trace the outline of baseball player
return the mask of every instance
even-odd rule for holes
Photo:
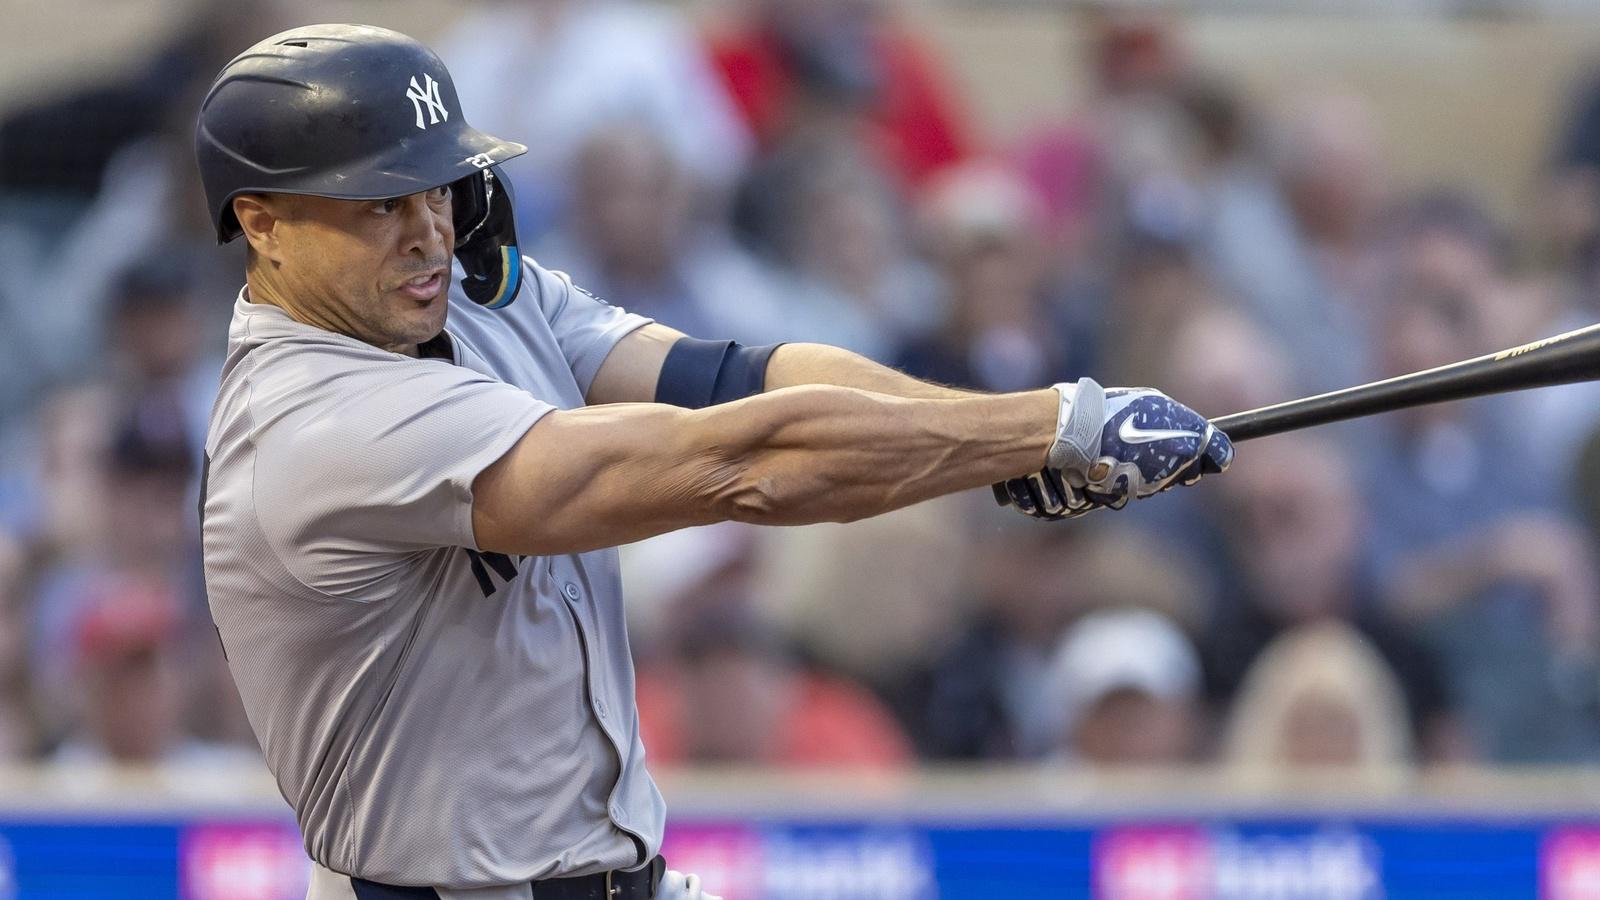
[[[1106,390],[1088,379],[1019,394],[973,395],[922,383],[838,349],[802,343],[763,348],[696,339],[609,305],[518,253],[503,163],[526,149],[469,127],[442,61],[412,38],[376,27],[320,24],[272,36],[227,64],[203,101],[195,134],[198,160],[218,239],[248,241],[246,284],[236,299],[221,384],[208,429],[202,506],[205,573],[213,616],[252,727],[314,861],[310,898],[537,900],[706,897],[696,878],[668,871],[660,855],[665,805],[644,766],[615,546],[678,528],[726,519],[781,525],[860,519],[946,493],[997,483],[1024,514],[1057,519],[1127,502],[1228,467],[1233,448],[1204,418],[1153,390]]]

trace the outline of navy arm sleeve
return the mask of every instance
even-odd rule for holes
[[[765,374],[770,357],[780,344],[746,347],[732,341],[708,341],[685,337],[673,344],[662,366],[657,385],[655,402],[693,409],[724,403],[761,393],[764,388]]]

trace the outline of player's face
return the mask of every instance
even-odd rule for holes
[[[447,186],[426,192],[388,200],[352,201],[303,196],[295,198],[295,212],[280,226],[282,290],[318,325],[392,350],[403,350],[436,336],[445,325],[454,236],[451,195]]]

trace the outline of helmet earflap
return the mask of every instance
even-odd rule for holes
[[[520,285],[522,265],[515,232],[514,202],[509,183],[496,167],[490,167],[452,183],[453,217],[456,235],[455,253],[464,271],[462,286],[469,299],[490,309],[500,309],[513,301]]]

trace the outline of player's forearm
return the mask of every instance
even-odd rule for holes
[[[765,388],[768,392],[803,385],[830,385],[856,389],[908,399],[959,399],[977,396],[975,392],[959,390],[920,380],[844,349],[828,345],[807,343],[791,343],[779,347],[770,358],[766,372]]]
[[[523,555],[571,553],[622,544],[685,527],[730,519],[765,524],[800,524],[861,519],[943,494],[987,484],[1040,468],[1053,439],[1060,396],[1053,390],[949,400],[910,400],[831,386],[809,386],[768,393],[695,411],[658,404],[613,404],[552,412],[532,427],[509,453],[483,471],[474,482],[473,527],[479,549]]]
[[[991,396],[967,395],[954,399],[907,399],[848,388],[809,386],[778,391],[693,413],[690,441],[710,435],[729,475],[715,497],[719,517],[764,524],[802,524],[865,518],[948,493],[979,487],[1040,468],[1054,437],[1059,395],[1053,390]]]

